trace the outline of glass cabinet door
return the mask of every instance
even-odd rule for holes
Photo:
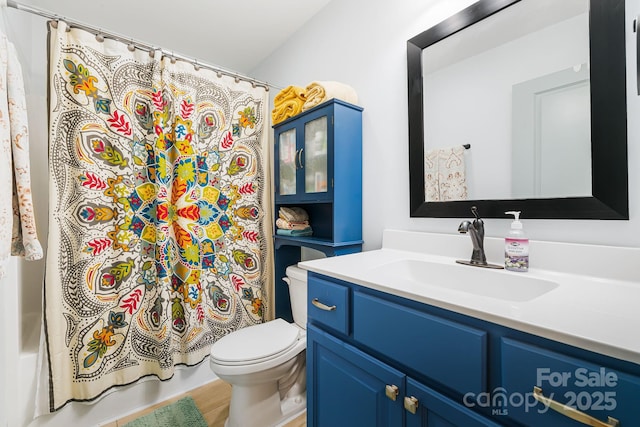
[[[326,193],[328,176],[327,163],[327,116],[323,116],[305,123],[304,140],[304,157],[305,183],[305,193]]]
[[[296,157],[298,154],[296,146],[296,128],[291,129],[283,132],[279,135],[279,195],[292,195],[296,194],[296,174],[297,168]]]

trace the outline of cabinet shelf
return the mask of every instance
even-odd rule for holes
[[[297,237],[276,235],[274,236],[275,244],[275,249],[279,249],[280,247],[285,245],[303,247],[308,247],[322,252],[329,256],[358,252],[360,252],[363,241],[361,240],[335,242],[329,239],[318,238],[311,236]]]

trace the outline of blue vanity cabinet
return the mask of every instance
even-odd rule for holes
[[[529,426],[578,427],[584,425],[599,427],[617,427],[640,426],[640,365],[611,357],[448,310],[386,293],[313,272],[308,272],[308,331],[307,363],[309,427],[368,425],[449,427],[492,426],[522,427]],[[401,421],[390,416],[398,400],[403,408]],[[391,404],[386,394],[389,385],[397,388],[397,398]],[[344,424],[338,414],[335,418],[323,418],[322,414],[333,412],[345,413]],[[358,402],[358,409],[348,408],[350,401]],[[338,398],[331,393],[349,390]],[[366,419],[367,423],[357,423],[359,419]]]
[[[328,256],[334,256],[360,252],[362,245],[362,108],[336,99],[332,99],[274,126],[274,176],[275,180],[274,211],[276,219],[281,207],[301,207],[307,211],[313,234],[309,236],[279,236],[274,223],[276,316],[292,321],[287,285],[280,279],[285,276],[286,268],[301,261],[301,246],[317,250]]]

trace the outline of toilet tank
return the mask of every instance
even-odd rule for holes
[[[287,267],[286,272],[287,278],[283,279],[288,284],[289,288],[290,301],[294,320],[295,323],[302,328],[306,329],[307,315],[307,271],[296,266],[294,265]]]

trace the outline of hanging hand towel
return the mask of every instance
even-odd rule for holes
[[[465,148],[462,145],[450,148],[436,149],[428,150],[425,155],[425,201],[431,201],[467,200],[467,190],[464,157]]]
[[[29,260],[36,260],[42,258],[43,252],[41,245],[37,238],[35,220],[31,193],[28,127],[25,94],[21,67],[18,61],[15,48],[4,35],[0,35],[0,187],[0,278],[4,276],[4,264],[10,255],[22,256]]]
[[[358,101],[358,97],[356,91],[351,87],[343,83],[332,81],[314,81],[307,86],[305,92],[306,100],[302,108],[302,112],[308,110],[330,99],[336,98],[355,105]]]
[[[272,124],[274,125],[298,114],[302,112],[302,108],[305,101],[305,92],[303,88],[296,86],[288,86],[277,94],[274,99],[274,108],[272,111]]]

